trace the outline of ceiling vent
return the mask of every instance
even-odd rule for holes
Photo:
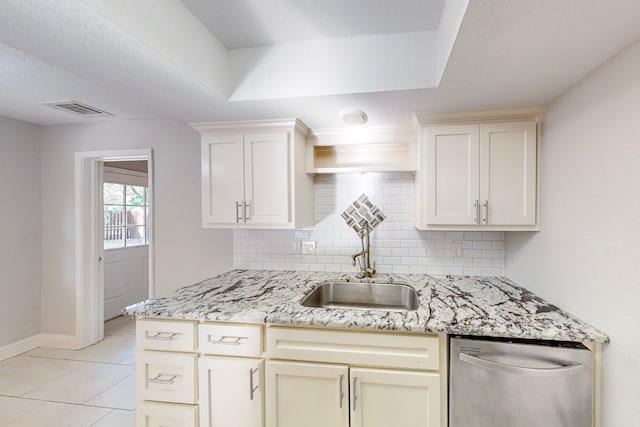
[[[48,102],[42,104],[53,108],[69,112],[78,115],[85,117],[112,116],[112,114],[94,107],[89,106],[75,101],[60,101],[56,102]]]

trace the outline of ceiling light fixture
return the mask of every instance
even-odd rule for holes
[[[366,123],[368,119],[367,115],[361,110],[354,108],[345,108],[340,110],[339,114],[343,121],[348,124],[353,125],[360,125]]]

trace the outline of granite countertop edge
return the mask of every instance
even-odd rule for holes
[[[326,327],[384,331],[413,332],[523,339],[609,343],[609,335],[503,277],[400,274],[381,274],[371,279],[356,279],[353,274],[345,273],[256,270],[232,270],[196,284],[180,288],[161,297],[140,302],[124,308],[122,313],[139,318],[152,318],[274,324],[279,325]],[[403,283],[413,287],[418,294],[419,308],[412,311],[386,311],[304,307],[300,303],[318,284],[325,281],[359,281]]]

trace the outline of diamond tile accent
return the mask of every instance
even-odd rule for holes
[[[382,211],[369,199],[367,195],[363,193],[360,197],[353,202],[341,215],[349,227],[351,227],[358,234],[362,228],[361,224],[363,220],[367,221],[371,230],[372,230],[383,221],[386,217]]]

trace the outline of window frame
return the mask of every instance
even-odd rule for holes
[[[147,173],[104,166],[102,194],[103,194],[102,207],[103,237],[103,249],[106,251],[131,248],[148,247],[150,238],[150,197]],[[107,225],[104,222],[105,207],[110,206],[122,207],[124,219],[123,224],[115,226],[122,228],[123,232],[122,245],[111,247],[105,247],[106,237],[106,229]],[[144,230],[143,235],[143,243],[132,245],[127,243],[127,230],[133,226],[127,224],[126,217],[127,207],[140,207],[144,209],[143,224],[132,227],[140,227]],[[122,204],[105,203],[104,198],[104,188],[105,184],[114,184],[122,186]],[[127,205],[127,186],[143,187],[145,189],[143,197],[144,201],[142,205]]]

